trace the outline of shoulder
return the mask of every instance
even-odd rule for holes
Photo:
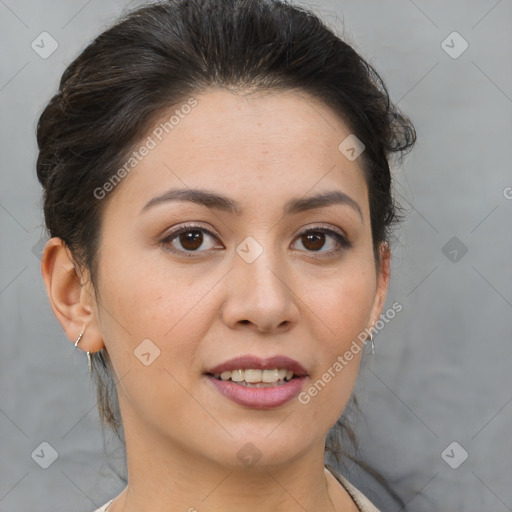
[[[113,499],[106,503],[102,506],[94,511],[95,512],[106,512],[107,507],[112,503]]]
[[[360,491],[353,485],[342,475],[335,471],[332,467],[328,466],[327,468],[330,473],[336,478],[349,494],[352,498],[356,504],[360,512],[380,512],[370,500]]]

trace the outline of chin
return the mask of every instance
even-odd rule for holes
[[[275,470],[289,465],[302,457],[312,446],[314,442],[308,443],[308,438],[311,434],[302,435],[295,430],[284,429],[279,434],[279,421],[270,428],[252,433],[246,432],[229,432],[234,436],[224,443],[218,442],[216,450],[212,452],[210,443],[207,456],[213,462],[233,471],[239,471],[244,468],[252,470]]]

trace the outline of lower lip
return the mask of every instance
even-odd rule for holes
[[[301,391],[305,377],[297,377],[286,383],[278,386],[268,387],[250,387],[237,384],[231,381],[224,381],[216,379],[212,376],[207,375],[208,380],[213,384],[220,393],[237,404],[256,409],[267,409],[281,406],[294,399]]]

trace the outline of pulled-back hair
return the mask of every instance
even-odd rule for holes
[[[43,111],[37,127],[38,156],[37,175],[44,189],[44,215],[47,229],[51,237],[60,237],[70,250],[79,268],[86,268],[96,289],[97,255],[100,242],[102,212],[109,199],[98,200],[93,192],[105,184],[122,165],[135,146],[166,111],[211,87],[219,87],[234,91],[303,91],[329,106],[366,147],[360,158],[368,189],[372,235],[376,265],[381,244],[388,241],[391,227],[398,219],[397,208],[392,195],[390,165],[392,155],[403,156],[414,144],[416,137],[413,125],[390,101],[385,85],[374,68],[312,12],[281,0],[167,0],[135,9],[99,36],[64,70],[58,91]],[[99,412],[103,427],[108,424],[118,435],[121,422],[110,360],[106,349],[91,354],[97,386]],[[326,450],[334,454],[341,453],[340,430],[354,440],[353,433],[342,416],[327,438]]]

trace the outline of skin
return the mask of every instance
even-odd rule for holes
[[[110,506],[108,512],[229,511],[347,511],[358,510],[346,491],[324,468],[324,438],[347,404],[358,374],[361,351],[306,406],[295,399],[275,409],[258,410],[238,405],[221,395],[202,374],[206,369],[244,353],[265,357],[282,354],[299,361],[309,372],[303,390],[316,381],[366,328],[373,326],[382,311],[389,283],[389,247],[381,245],[379,271],[374,263],[367,188],[359,158],[350,162],[337,147],[351,132],[328,106],[298,92],[238,94],[214,88],[195,96],[199,104],[146,156],[105,201],[96,289],[92,288],[85,269],[76,269],[69,251],[57,237],[49,241],[44,252],[42,271],[52,308],[72,343],[85,327],[80,349],[93,352],[106,347],[114,366],[126,441],[129,484]],[[240,203],[241,215],[182,201],[163,202],[141,213],[146,202],[172,188],[200,188],[223,194]],[[288,200],[339,189],[358,203],[361,215],[348,204],[335,204],[283,217],[282,208]],[[214,232],[214,238],[203,231],[203,244],[188,258],[183,236],[161,243],[171,228],[191,222]],[[316,245],[300,234],[319,225],[345,233],[352,247],[343,249],[331,235],[324,235]],[[236,253],[236,247],[250,235],[264,250],[254,262],[248,263]],[[160,349],[160,355],[147,367],[134,354],[135,348],[148,338]],[[246,467],[236,453],[251,442],[262,456],[254,467]]]

